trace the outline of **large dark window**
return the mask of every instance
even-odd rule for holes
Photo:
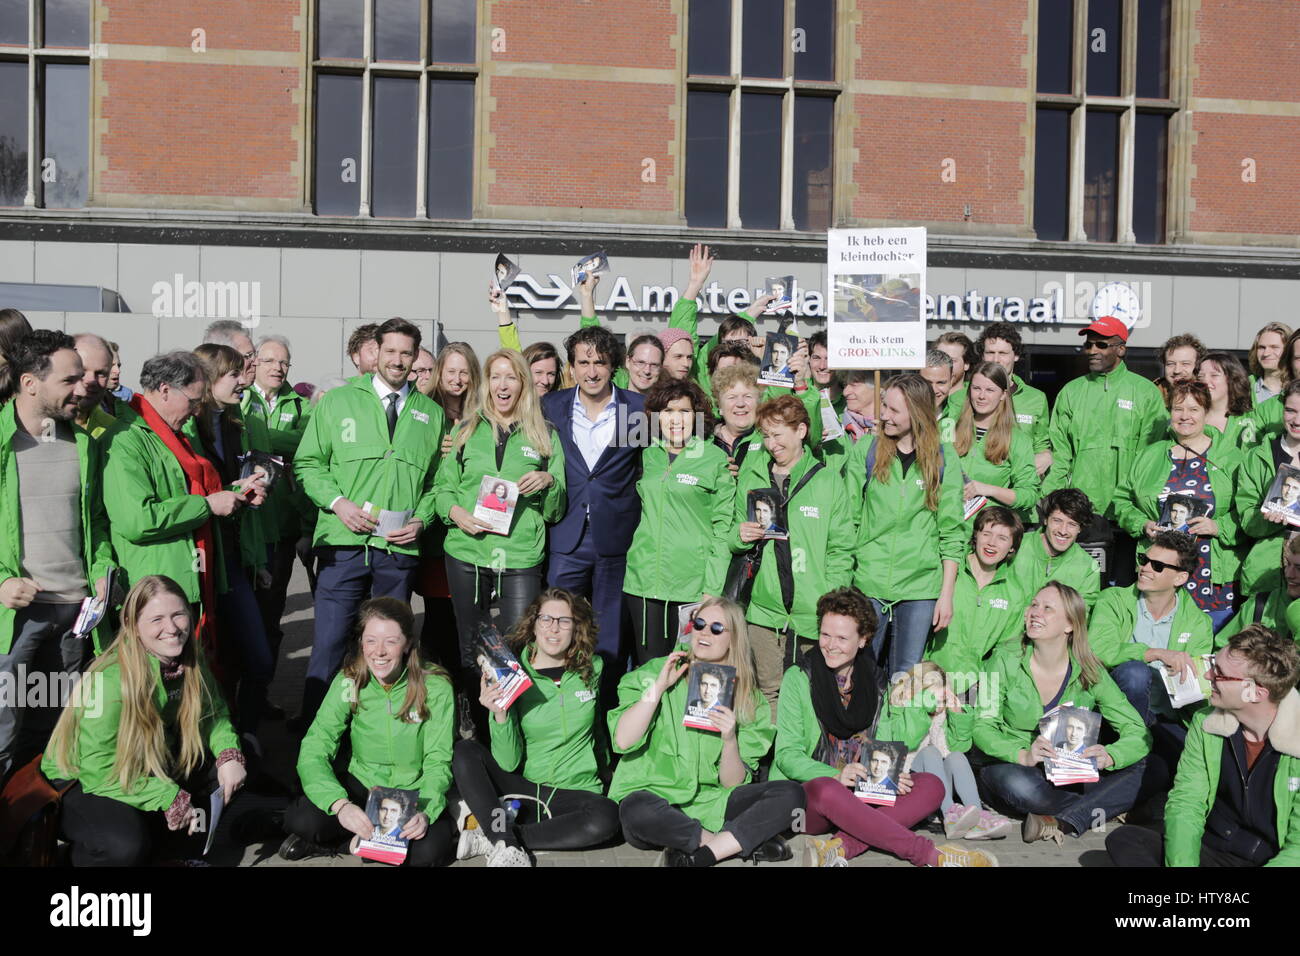
[[[1070,124],[1070,111],[1040,107],[1036,111],[1036,139],[1034,227],[1039,240],[1065,240],[1068,236]]]
[[[367,215],[397,218],[471,218],[473,209],[475,103],[477,48],[476,3],[472,0],[372,0],[368,50],[363,18],[365,5],[357,0],[319,0],[314,142],[315,210],[320,215]],[[359,60],[355,67],[339,59]]]
[[[1034,230],[1039,239],[1163,243],[1169,231],[1166,214],[1171,123],[1179,108],[1170,79],[1171,48],[1177,14],[1184,8],[1166,0],[1038,0],[1036,83]]]
[[[91,0],[0,0],[0,206],[20,206],[28,203],[49,208],[80,208],[88,202],[91,185],[90,136],[90,70]]]
[[[835,1],[829,0],[689,0],[685,213],[688,224],[695,227],[823,231],[833,224],[834,177],[833,172],[835,106],[840,89],[835,82]],[[730,50],[739,32],[741,55],[738,74],[733,73]]]

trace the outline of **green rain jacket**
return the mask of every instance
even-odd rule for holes
[[[593,677],[590,684],[584,683],[576,671],[566,670],[558,686],[551,679],[541,676],[530,662],[531,652],[526,649],[518,657],[533,683],[511,706],[504,724],[489,716],[492,756],[506,773],[517,773],[522,763],[522,775],[531,782],[553,788],[601,793],[603,788],[599,775],[598,741],[596,733],[598,686],[604,661],[598,656],[593,657]]]
[[[446,806],[446,792],[451,783],[452,736],[456,718],[454,694],[450,681],[439,673],[426,674],[428,720],[407,723],[399,712],[407,693],[406,671],[388,690],[371,675],[358,694],[351,680],[341,670],[333,679],[322,704],[300,747],[297,770],[305,795],[319,810],[329,814],[334,803],[348,795],[331,768],[345,732],[352,748],[348,771],[368,788],[375,786],[419,791],[418,808],[433,822]],[[357,709],[353,714],[350,702],[357,697]]]
[[[314,531],[315,546],[373,547],[413,556],[419,555],[419,539],[406,546],[391,545],[382,537],[353,533],[328,508],[341,495],[360,507],[370,501],[377,510],[410,511],[428,527],[435,516],[434,475],[440,459],[444,424],[443,412],[438,405],[411,386],[400,414],[393,438],[389,440],[384,406],[373,388],[371,375],[362,375],[325,394],[310,419],[294,461],[294,474],[313,503],[321,510]]]
[[[998,465],[989,461],[984,451],[987,437],[977,437],[967,454],[959,459],[963,473],[970,479],[998,487],[1009,488],[1015,492],[1015,503],[1010,506],[1027,524],[1035,520],[1035,505],[1038,499],[1039,481],[1034,462],[1034,451],[1027,431],[1018,428],[1011,431],[1011,445],[1007,459]],[[991,499],[989,504],[1001,504]]]
[[[1237,731],[1240,722],[1226,711],[1216,709],[1200,713],[1193,719],[1165,811],[1165,866],[1200,866],[1202,841],[1206,821],[1217,797],[1225,740]],[[1300,845],[1294,837],[1300,832],[1300,800],[1295,799],[1300,787],[1300,694],[1293,688],[1280,703],[1276,717],[1266,737],[1281,756],[1273,781],[1273,796],[1276,812],[1275,824],[1281,849],[1265,866],[1300,866]]]
[[[1110,587],[1103,590],[1089,620],[1089,642],[1096,655],[1108,669],[1127,661],[1143,661],[1148,645],[1136,643],[1133,639],[1139,595],[1136,584],[1126,587]],[[1176,604],[1170,630],[1170,650],[1183,651],[1194,657],[1212,652],[1212,622],[1208,615],[1197,606],[1189,593],[1181,587],[1177,592]]]
[[[991,582],[981,590],[970,568],[970,555],[960,561],[954,596],[952,620],[948,627],[932,634],[924,658],[939,665],[949,676],[959,693],[978,680],[983,661],[997,650],[1016,650],[1024,631],[1024,612],[1030,600],[1023,591],[1008,560],[998,567]],[[957,675],[974,675],[973,680],[957,680]]]
[[[1252,595],[1239,605],[1236,613],[1213,638],[1216,651],[1225,647],[1230,638],[1254,623],[1259,623],[1277,632],[1283,636],[1295,639],[1300,621],[1300,602],[1293,602],[1283,585],[1275,589]]]
[[[893,704],[886,693],[882,698],[883,709],[875,731],[875,737],[880,740],[897,741],[904,743],[910,751],[915,752],[929,731],[934,717],[933,707],[927,707],[925,701],[912,700],[902,704]],[[963,711],[946,714],[944,728],[946,744],[950,752],[965,753],[971,748],[974,719],[974,712],[969,707]]]
[[[905,479],[897,456],[892,463],[888,483],[871,477],[868,483],[866,467],[870,450],[877,440],[873,437],[869,443],[865,438],[854,445],[845,461],[843,475],[845,494],[854,507],[853,525],[856,566],[852,583],[867,595],[888,604],[900,601],[938,599],[942,588],[944,559],[960,563],[965,556],[968,533],[963,517],[961,469],[955,449],[950,445],[943,445],[944,464],[937,513],[925,506],[925,491],[919,464],[914,464]]]
[[[127,405],[120,405],[117,425],[103,437],[108,456],[104,472],[105,504],[110,525],[112,545],[121,569],[123,587],[127,589],[146,575],[157,574],[169,577],[182,588],[191,604],[200,602],[200,558],[193,533],[213,517],[205,497],[188,492],[188,483],[179,462],[139,414]],[[219,527],[214,521],[213,534],[215,554],[206,558],[215,564],[217,594],[225,592],[225,572]]]
[[[75,768],[60,769],[53,753],[47,752],[42,760],[41,771],[51,780],[79,780],[85,793],[116,800],[140,811],[167,810],[180,792],[179,784],[169,779],[145,775],[123,788],[115,768],[117,745],[123,705],[121,665],[114,650],[82,678],[80,686],[84,695],[76,746]],[[205,665],[199,664],[210,707],[200,718],[200,731],[210,753],[215,757],[228,749],[240,750],[239,740],[230,722],[222,693]],[[179,717],[183,676],[170,680],[163,680],[159,661],[150,655],[148,659],[154,678],[153,702],[159,712],[173,756],[179,749]],[[206,794],[193,794],[195,806],[206,806]]]
[[[259,422],[265,427],[270,453],[284,458],[287,470],[262,506],[264,529],[268,541],[295,540],[303,533],[313,533],[318,510],[307,498],[300,485],[292,478],[292,461],[302,440],[310,414],[310,403],[285,383],[278,392],[274,409],[270,408],[258,390],[252,386],[245,390],[241,404],[241,412],[246,423]]]
[[[1027,384],[1023,379],[1013,373],[1011,394],[1017,423],[1030,439],[1034,455],[1050,448],[1048,400],[1044,392]],[[946,416],[954,422],[959,418],[969,389],[968,383],[964,383],[949,395],[945,405]]]
[[[1158,520],[1165,495],[1179,493],[1178,488],[1170,488],[1168,482],[1174,463],[1169,454],[1176,445],[1167,440],[1149,446],[1140,451],[1129,473],[1124,477],[1114,501],[1115,519],[1127,533],[1142,542],[1146,541],[1145,522]],[[1211,539],[1211,579],[1213,584],[1225,584],[1236,580],[1240,566],[1237,550],[1239,534],[1235,512],[1235,480],[1238,461],[1237,453],[1226,442],[1214,441],[1203,459],[1215,500],[1214,512],[1211,516],[1218,526],[1219,534]]]
[[[1074,542],[1061,556],[1052,557],[1048,553],[1044,532],[1026,535],[1012,562],[1012,574],[1025,596],[1027,606],[1039,590],[1050,581],[1057,581],[1073,588],[1080,593],[1089,609],[1093,607],[1100,592],[1100,568],[1095,559]]]
[[[644,736],[624,750],[617,743],[617,725],[622,715],[652,687],[667,659],[661,656],[624,675],[618,686],[618,706],[608,714],[608,725],[615,752],[623,755],[614,772],[609,798],[618,803],[631,793],[644,790],[659,796],[711,831],[718,832],[724,823],[727,799],[735,788],[721,785],[719,771],[723,745],[720,733],[684,727],[681,722],[686,711],[688,680],[684,676],[665,692]],[[768,705],[756,688],[752,697],[754,716],[748,723],[737,720],[736,735],[740,756],[747,770],[743,783],[750,782],[762,757],[770,750],[775,734]]]
[[[734,532],[736,483],[728,470],[726,454],[716,445],[693,436],[679,455],[670,463],[663,441],[656,441],[642,452],[642,475],[636,486],[642,504],[641,517],[628,554],[624,592],[654,600],[689,603],[697,600],[702,594],[721,595],[731,555],[730,539]]]
[[[996,654],[989,666],[991,673],[988,685],[991,699],[976,715],[973,736],[974,744],[991,757],[1010,763],[1017,763],[1020,750],[1029,750],[1037,736],[1044,709],[1030,666],[1033,649],[1031,644],[1018,654],[1006,653]],[[1089,688],[1083,686],[1080,667],[1072,656],[1070,679],[1060,699],[1060,705],[1098,710],[1120,738],[1106,747],[1114,762],[1112,769],[1123,769],[1145,757],[1151,749],[1151,735],[1130,703],[1108,674],[1103,672],[1098,683]]]
[[[550,456],[531,446],[523,430],[515,429],[506,440],[499,466],[495,428],[484,416],[480,418],[465,444],[459,448],[454,445],[440,466],[434,487],[436,514],[448,527],[444,544],[445,553],[458,560],[482,568],[506,569],[533,568],[542,562],[545,550],[545,525],[563,516],[566,505],[565,468],[561,443],[553,428],[547,427],[551,443]],[[514,482],[531,471],[545,471],[552,476],[552,484],[543,491],[520,497],[513,516],[509,536],[486,532],[470,537],[449,518],[450,509],[458,505],[473,513],[483,477],[488,475]],[[465,422],[456,428],[468,427]]]
[[[837,471],[823,464],[805,447],[803,455],[791,470],[788,487],[791,492],[813,465],[821,465],[819,471],[787,502],[786,511],[793,582],[793,603],[788,610],[783,600],[775,540],[758,543],[763,552],[745,618],[751,623],[775,630],[792,629],[797,635],[812,639],[819,633],[815,607],[822,594],[850,583],[852,566],[852,510]],[[772,488],[771,457],[764,447],[747,455],[737,480],[735,527],[748,520],[748,493],[753,490]],[[741,542],[737,530],[731,535],[731,551],[741,553],[752,546]]]
[[[115,566],[110,540],[110,529],[103,496],[103,447],[83,429],[70,422],[78,453],[81,489],[80,514],[83,567],[89,593],[93,595],[96,582]],[[0,504],[4,505],[0,519],[0,583],[10,578],[23,576],[20,492],[13,438],[18,427],[15,404],[11,402],[0,408]],[[12,645],[16,611],[0,603],[0,654],[7,654]],[[96,650],[100,650],[110,639],[107,617],[95,631]]]
[[[1169,419],[1160,391],[1154,384],[1128,370],[1122,361],[1106,375],[1089,374],[1067,383],[1057,398],[1052,415],[1050,437],[1054,460],[1043,484],[1043,494],[1065,487],[1075,487],[1086,493],[1098,514],[1110,515],[1112,500],[1142,447],[1163,440]]]

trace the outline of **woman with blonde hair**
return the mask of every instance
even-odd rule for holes
[[[220,692],[193,640],[193,622],[184,590],[168,577],[149,575],[140,579],[127,595],[122,610],[122,624],[115,640],[86,672],[55,727],[42,762],[42,772],[57,786],[76,781],[63,797],[60,832],[72,845],[72,863],[77,866],[134,866],[149,862],[155,842],[171,833],[180,857],[198,857],[203,838],[186,842],[203,820],[195,800],[203,807],[216,779],[227,804],[245,781],[244,759]]]
[[[1021,829],[1025,843],[1052,839],[1059,845],[1065,835],[1077,836],[1132,808],[1139,792],[1144,765],[1152,743],[1149,730],[1088,645],[1087,607],[1077,590],[1053,580],[1038,591],[1025,613],[1025,633],[1019,653],[998,653],[990,663],[987,683],[991,698],[976,716],[973,743],[996,762],[982,769],[980,781],[989,801],[1026,817]],[[1053,785],[1039,765],[1055,756],[1053,742],[1040,734],[1041,721],[1060,706],[1098,710],[1119,738],[1107,745],[1092,744],[1081,755],[1094,761],[1102,779],[1092,784]]]
[[[747,628],[741,608],[725,598],[714,597],[703,602],[691,622],[690,647],[650,661],[625,675],[618,685],[618,705],[608,716],[614,751],[622,756],[611,783],[609,798],[620,802],[620,817],[627,842],[640,849],[665,849],[665,866],[708,866],[736,855],[763,861],[789,860],[791,852],[778,835],[790,827],[794,813],[805,805],[802,787],[787,780],[749,783],[774,737],[769,708],[758,689]],[[684,727],[690,680],[682,680],[696,663],[726,665],[735,668],[733,707],[716,704],[708,712],[714,731]]]
[[[470,396],[478,393],[482,376],[476,353],[467,342],[450,342],[437,355],[433,378],[434,383],[431,397],[443,410],[446,421],[450,427],[461,420]]]
[[[893,375],[885,384],[876,436],[853,445],[844,463],[843,478],[849,499],[854,503],[854,552],[857,564],[851,582],[871,599],[881,624],[872,644],[877,663],[886,664],[889,676],[907,670],[921,659],[929,631],[945,628],[951,620],[958,565],[966,553],[967,532],[963,519],[961,464],[955,447],[941,443],[930,384],[918,374]]]
[[[454,434],[451,448],[439,467],[435,482],[436,512],[449,527],[445,541],[447,577],[459,635],[461,668],[473,667],[473,642],[481,626],[493,623],[491,613],[494,607],[500,612],[494,625],[504,634],[512,629],[541,590],[546,523],[560,519],[566,506],[564,458],[560,441],[544,418],[523,357],[514,350],[500,350],[487,357],[478,390],[472,394]],[[517,484],[518,500],[506,534],[489,534],[489,525],[473,516],[480,488],[485,476]],[[461,689],[472,699],[478,699],[478,676],[465,673]]]
[[[370,839],[376,826],[365,811],[370,789],[377,787],[417,791],[415,812],[402,823],[400,836],[409,841],[404,865],[420,867],[450,864],[454,826],[446,807],[446,792],[451,782],[451,752],[455,717],[454,695],[445,670],[424,663],[414,629],[414,616],[408,604],[388,596],[367,600],[360,607],[354,644],[332,683],[300,747],[297,770],[304,794],[286,813],[285,828],[291,833],[279,850],[281,858],[292,861],[327,852],[349,837],[354,850],[358,839]],[[350,755],[346,770],[335,766],[345,735]]]
[[[499,703],[499,687],[482,674],[480,701],[490,714],[491,751],[475,739],[461,739],[454,746],[453,769],[457,787],[473,816],[461,833],[458,859],[486,855],[489,866],[530,866],[529,850],[579,850],[603,843],[619,831],[618,807],[604,796],[599,770],[606,763],[596,725],[598,718],[597,695],[603,660],[596,653],[596,626],[589,602],[560,588],[549,588],[539,595],[506,639],[533,683],[508,709]],[[491,826],[505,794],[521,800],[519,813],[507,828]]]
[[[1039,482],[1034,463],[1033,445],[1027,429],[1018,428],[1011,394],[1012,378],[1003,366],[993,362],[982,362],[974,368],[963,405],[955,427],[953,444],[960,458],[964,482],[963,497],[966,502],[978,497],[1012,508],[1023,520],[1032,520],[1034,506],[1038,498]]]
[[[878,619],[870,601],[855,587],[830,590],[817,601],[819,639],[784,676],[779,701],[777,739],[772,778],[800,781],[807,799],[805,866],[838,867],[874,846],[919,866],[997,866],[994,857],[949,846],[938,847],[929,839],[910,830],[938,810],[944,794],[942,779],[930,773],[900,773],[895,779],[897,798],[892,807],[864,804],[853,792],[858,780],[870,778],[871,746],[878,740],[903,740],[900,727],[891,728],[884,717],[877,670],[870,648]],[[835,833],[826,840],[814,839],[813,835]]]

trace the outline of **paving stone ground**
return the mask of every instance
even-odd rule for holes
[[[298,564],[290,587],[284,622],[285,639],[270,698],[292,715],[298,710],[312,639],[313,605],[304,569]],[[1052,843],[1023,844],[1017,831],[1006,839],[984,842],[959,841],[958,846],[991,850],[1003,867],[1042,867],[1111,866],[1104,848],[1104,832],[1090,832],[1059,847]],[[559,867],[639,867],[656,865],[659,853],[638,850],[624,844],[613,847],[579,852],[544,852],[537,854],[537,865]],[[264,722],[259,735],[266,757],[267,772],[286,786],[292,785],[298,743],[286,731],[283,722]],[[242,866],[321,866],[352,867],[364,865],[358,857],[344,856],[286,863],[275,854],[278,840],[246,847],[241,858],[224,861]],[[869,851],[851,862],[851,866],[882,867],[906,867],[911,865],[877,851]],[[483,859],[455,863],[454,866],[484,866]],[[798,866],[800,854],[796,852],[794,862],[764,865]],[[422,610],[422,600],[417,595],[413,600],[418,615]],[[749,866],[738,860],[731,860],[723,866]],[[943,843],[942,835],[936,835],[936,842]],[[793,848],[800,850],[799,837]]]

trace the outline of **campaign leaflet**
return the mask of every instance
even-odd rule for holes
[[[497,629],[490,625],[481,625],[474,644],[476,662],[484,675],[496,684],[498,695],[497,705],[508,709],[532,684],[532,680],[513,653],[506,645]]]
[[[788,362],[797,348],[797,340],[794,336],[777,332],[769,332],[764,334],[766,342],[762,359],[758,381],[760,385],[790,388],[795,387],[794,375]]]
[[[748,491],[747,500],[747,520],[758,524],[762,527],[764,540],[788,540],[789,535],[784,520],[784,509],[778,493],[772,489],[757,489]]]
[[[1098,742],[1102,715],[1083,708],[1063,704],[1043,716],[1039,724],[1040,735],[1052,742],[1055,756],[1043,762],[1045,775],[1049,781],[1059,787],[1077,783],[1096,782],[1099,778],[1095,758],[1083,756],[1083,751]]]
[[[486,474],[481,482],[473,513],[474,518],[488,525],[489,534],[509,535],[513,516],[516,509],[519,493],[517,483]]]
[[[240,465],[239,480],[254,477],[260,477],[264,493],[269,494],[285,472],[285,463],[283,458],[265,452],[253,450],[238,456],[237,461]],[[245,498],[252,494],[246,491]]]
[[[830,441],[841,437],[846,433],[843,425],[833,406],[829,393],[829,387],[818,390],[820,394],[819,409],[822,425],[822,441]]]
[[[589,275],[606,273],[610,270],[606,252],[602,251],[585,256],[571,268],[571,275],[572,285],[576,286],[585,282]]]
[[[93,592],[81,602],[81,606],[72,631],[74,636],[81,637],[91,632],[102,620],[112,599],[112,594],[115,575],[115,568],[110,568],[106,576],[106,585],[102,599]],[[91,585],[93,590],[93,581]]]
[[[794,275],[766,277],[765,281],[764,294],[774,297],[764,310],[769,313],[791,309],[793,305],[794,283]]]
[[[1169,530],[1190,534],[1190,522],[1197,517],[1210,516],[1210,503],[1197,497],[1180,494],[1170,494],[1164,499],[1157,524],[1159,530]]]
[[[493,273],[493,282],[496,289],[504,291],[509,289],[521,271],[520,266],[500,252],[496,258]]]
[[[864,803],[881,806],[894,806],[898,797],[898,781],[905,765],[908,749],[905,743],[894,741],[871,740],[862,748],[861,753],[866,759],[862,761],[869,771],[869,777],[855,780],[854,795]]]
[[[1188,676],[1184,670],[1175,674],[1168,668],[1162,665],[1158,670],[1172,706],[1178,708],[1209,699],[1212,690],[1208,676],[1209,667],[1213,656],[1208,653],[1192,657],[1198,669],[1198,676],[1194,678]],[[1263,600],[1266,595],[1261,595],[1257,600]]]
[[[409,840],[400,836],[403,828],[415,813],[418,805],[418,791],[394,788],[374,787],[370,790],[365,810],[374,828],[369,839],[362,839],[358,842],[356,854],[364,858],[399,866],[406,859]]]
[[[1300,470],[1290,465],[1280,465],[1260,510],[1265,515],[1276,514],[1281,516],[1287,524],[1300,527]]]
[[[687,706],[682,722],[683,726],[711,732],[719,732],[708,713],[718,706],[732,708],[734,704],[736,672],[735,666],[697,661],[691,665],[688,677]]]
[[[694,629],[693,621],[703,602],[697,602],[685,605],[678,609],[677,632],[677,644],[690,644]]]
[[[398,511],[377,508],[372,502],[366,501],[361,509],[376,521],[376,527],[371,531],[371,536],[378,537],[385,537],[390,534],[396,533],[406,526],[413,514],[413,509]]]

